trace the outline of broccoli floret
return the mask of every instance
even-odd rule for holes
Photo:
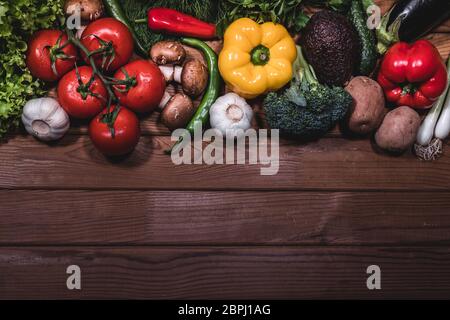
[[[350,105],[352,104],[352,97],[342,87],[330,87],[320,84],[311,68],[304,59],[300,47],[298,47],[298,60],[295,64],[299,70],[291,84],[288,88],[278,92],[269,93],[264,101],[264,107],[269,125],[274,129],[278,129],[285,134],[294,135],[309,139],[322,136],[331,129],[336,123],[344,118]]]

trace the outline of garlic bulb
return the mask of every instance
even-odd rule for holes
[[[46,98],[41,98],[33,99],[27,102],[23,109],[22,117],[22,121],[28,133],[43,141],[51,141],[59,139],[68,131],[70,124],[69,116],[54,98],[44,97]]]
[[[211,127],[217,129],[224,135],[237,135],[239,129],[244,131],[250,128],[253,115],[253,110],[243,98],[234,93],[229,93],[217,99],[215,103],[211,106],[210,113],[210,123]]]

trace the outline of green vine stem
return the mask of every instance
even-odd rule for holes
[[[113,87],[118,85],[125,86],[125,90],[121,89],[118,91],[124,92],[128,91],[132,87],[136,85],[136,77],[131,77],[125,72],[125,68],[121,70],[126,74],[126,80],[121,80],[105,76],[98,68],[95,63],[94,55],[101,54],[105,54],[111,58],[115,56],[114,49],[111,50],[112,46],[104,46],[101,48],[91,52],[82,44],[80,40],[75,37],[72,30],[67,29],[68,41],[78,48],[88,57],[89,63],[93,70],[93,74],[92,77],[98,76],[105,86],[108,93],[107,111],[103,116],[102,121],[107,124],[110,129],[113,139],[115,135],[114,124],[120,109],[118,104],[119,100],[114,92]],[[110,109],[113,104],[115,106],[113,110]],[[112,59],[110,59],[109,65]],[[104,57],[104,62],[106,57]]]

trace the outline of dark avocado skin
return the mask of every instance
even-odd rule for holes
[[[323,10],[313,15],[307,25],[304,31],[301,39],[301,43],[308,61],[314,69],[320,83],[329,85],[342,86],[349,80],[355,69],[359,66],[360,54],[360,46],[359,37],[354,27],[345,16],[328,10]]]

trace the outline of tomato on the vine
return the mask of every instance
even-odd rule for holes
[[[89,129],[89,135],[94,145],[99,151],[108,156],[118,156],[130,153],[136,146],[140,137],[140,127],[139,120],[133,112],[123,107],[110,106],[111,113],[107,113],[107,109],[98,115],[90,122]],[[107,123],[113,123],[112,127]]]
[[[69,115],[75,118],[82,119],[91,118],[100,113],[105,108],[108,98],[108,94],[105,86],[98,76],[93,77],[93,69],[89,66],[83,66],[69,72],[59,81],[57,91],[60,104]]]
[[[83,32],[81,38],[81,43],[91,52],[98,51],[93,56],[96,66],[106,71],[114,71],[127,63],[130,59],[133,53],[134,47],[133,37],[126,25],[116,19],[108,17],[96,20],[89,24]],[[82,58],[88,63],[88,58],[82,50]]]
[[[136,60],[126,65],[117,71],[114,77],[117,80],[126,82],[126,84],[115,85],[114,87],[115,93],[121,104],[135,112],[142,113],[153,111],[159,104],[164,94],[166,83],[163,75],[159,68],[153,62],[145,60]]]
[[[44,81],[51,82],[58,80],[66,73],[74,67],[77,57],[77,50],[75,46],[68,42],[68,38],[66,34],[58,30],[41,30],[33,34],[28,44],[28,49],[26,55],[26,64],[32,75]]]

